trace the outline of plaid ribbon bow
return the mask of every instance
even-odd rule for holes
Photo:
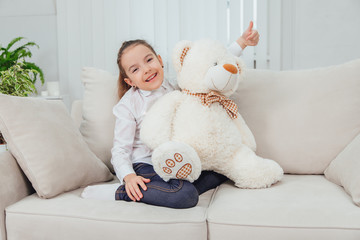
[[[231,119],[236,119],[238,113],[237,106],[234,101],[233,101],[225,96],[215,91],[211,91],[208,93],[193,93],[188,90],[184,89],[183,92],[187,93],[186,94],[200,98],[201,102],[204,106],[210,106],[212,103],[217,102],[224,108]]]

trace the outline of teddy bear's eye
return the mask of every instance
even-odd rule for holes
[[[214,66],[217,66],[219,64],[216,62],[215,61]]]

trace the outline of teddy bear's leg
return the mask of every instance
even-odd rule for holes
[[[234,181],[236,186],[242,188],[264,188],[268,187],[277,182],[280,181],[283,175],[283,170],[278,163],[274,161],[269,159],[265,159],[258,156],[248,147],[246,145],[242,145],[228,164],[224,164],[227,166],[225,170],[224,174]]]
[[[190,182],[192,182],[198,178],[201,172],[201,164],[200,159],[196,151],[189,145],[185,143],[173,141],[169,141],[162,144],[156,148],[154,150],[152,157],[153,166],[156,173],[166,181],[168,181],[171,179],[178,179],[187,180]]]

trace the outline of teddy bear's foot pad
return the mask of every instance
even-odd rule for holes
[[[201,165],[200,160],[197,154],[193,148],[185,143],[179,142],[170,141],[163,144],[158,147],[153,153],[152,160],[154,165],[154,169],[160,177],[162,177],[165,181],[169,181],[171,179],[179,179],[186,180],[192,182],[198,178],[201,172]]]
[[[174,156],[175,161],[172,159],[167,159],[165,162],[165,163],[167,167],[163,167],[163,169],[164,173],[169,174],[171,174],[173,171],[170,169],[173,168],[178,164],[175,162],[181,163],[183,160],[183,158],[181,154],[179,153],[175,153]],[[190,163],[186,163],[178,170],[176,174],[176,178],[181,179],[185,179],[191,174],[192,170],[192,166]]]

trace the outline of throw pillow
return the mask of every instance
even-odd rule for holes
[[[330,163],[330,164],[324,173],[326,178],[332,182],[338,185],[343,186],[345,190],[352,198],[355,204],[357,204],[360,208],[360,145],[360,133],[331,163]]]
[[[50,100],[27,97],[17,97],[0,94],[0,130],[3,134],[8,144],[9,149],[32,184],[38,195],[43,198],[50,198],[64,192],[79,188],[91,184],[111,180],[113,177],[109,170],[91,151],[83,139],[81,134],[73,122],[65,106],[62,101]]]
[[[108,168],[114,171],[111,162],[111,150],[113,143],[115,120],[112,110],[113,107],[119,100],[117,93],[117,77],[103,70],[89,67],[85,67],[82,71],[82,81],[84,85],[83,108],[82,107],[83,119],[80,126],[80,131],[89,147],[95,154],[100,159],[106,164]]]

